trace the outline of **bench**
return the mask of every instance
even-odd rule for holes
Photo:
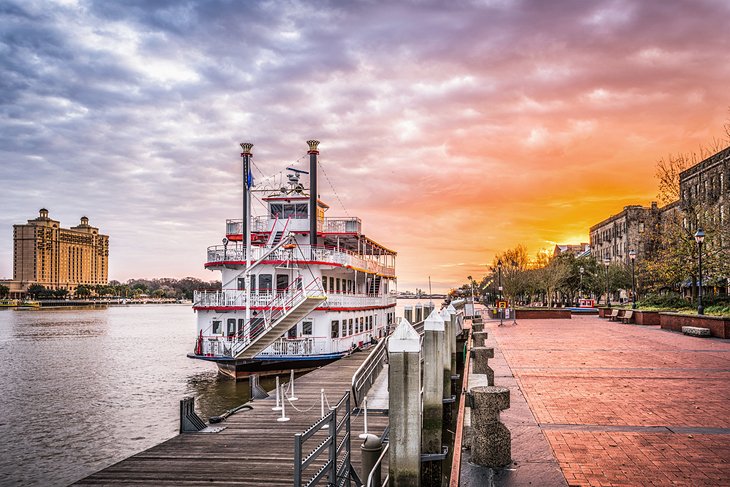
[[[633,310],[626,310],[621,318],[622,323],[629,324],[631,321],[633,317]]]
[[[687,335],[702,337],[707,336],[711,336],[711,330],[708,328],[688,326],[682,326],[682,332]]]
[[[609,321],[616,321],[619,317],[619,310],[614,308],[609,316]]]

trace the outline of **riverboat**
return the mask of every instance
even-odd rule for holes
[[[311,369],[338,359],[385,336],[395,317],[395,263],[396,253],[365,235],[359,217],[325,217],[328,206],[317,197],[318,140],[309,140],[309,172],[289,168],[288,183],[274,190],[255,190],[250,173],[252,144],[241,143],[244,181],[243,218],[227,220],[222,245],[208,246],[206,268],[221,273],[221,290],[194,292],[193,307],[197,315],[197,335],[194,348],[189,357],[216,363],[221,374],[236,379],[243,379],[252,374],[271,375],[287,372],[291,369]],[[262,192],[266,215],[251,217],[251,192]],[[304,188],[299,179],[302,174],[309,174],[309,188]]]

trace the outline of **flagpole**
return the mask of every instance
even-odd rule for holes
[[[254,144],[248,143],[241,143],[243,162],[243,203],[244,209],[242,223],[242,233],[246,233],[242,237],[246,259],[246,265],[244,273],[245,301],[246,305],[245,310],[244,335],[250,336],[251,332],[250,328],[251,312],[250,308],[251,304],[251,281],[250,277],[251,257],[250,193],[251,175],[250,164],[251,150]]]

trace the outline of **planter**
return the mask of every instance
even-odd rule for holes
[[[516,309],[516,319],[571,319],[571,311],[567,308],[553,309],[547,308],[543,309],[539,308],[532,308],[528,309]]]
[[[634,323],[638,325],[643,325],[647,326],[656,325],[660,325],[660,317],[658,311],[650,311],[634,310]]]
[[[730,317],[720,317],[693,315],[688,315],[676,313],[669,313],[661,312],[659,315],[661,328],[679,332],[682,332],[682,326],[688,326],[697,327],[710,329],[711,336],[722,338],[730,338]]]

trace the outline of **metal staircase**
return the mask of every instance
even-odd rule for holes
[[[313,293],[302,291],[292,302],[285,305],[275,317],[267,324],[265,319],[260,321],[259,325],[253,325],[247,339],[245,337],[234,345],[232,349],[232,356],[237,359],[252,359],[268,347],[283,335],[288,330],[323,302],[327,297],[319,291]]]

